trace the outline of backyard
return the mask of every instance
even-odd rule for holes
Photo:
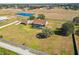
[[[18,44],[23,45],[27,47],[28,47],[42,51],[46,52],[50,54],[73,54],[73,49],[71,36],[66,37],[55,35],[52,36],[46,39],[40,39],[36,38],[36,34],[41,32],[41,30],[39,29],[32,29],[30,26],[32,25],[25,25],[27,26],[20,24],[18,25],[12,25],[7,27],[3,29],[0,29],[0,35],[3,35],[4,39],[9,40],[15,43],[16,42]],[[55,23],[54,21],[53,25]]]

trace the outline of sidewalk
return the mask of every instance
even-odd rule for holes
[[[0,29],[8,26],[14,24],[18,23],[20,21],[14,21],[14,22],[1,26],[0,25]]]

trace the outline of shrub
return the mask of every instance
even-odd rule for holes
[[[53,35],[53,30],[52,30],[48,28],[43,28],[42,31],[42,33],[44,33],[48,35],[48,36]]]
[[[35,18],[35,16],[31,16],[27,19],[30,20],[34,20]]]
[[[38,19],[45,19],[45,15],[43,14],[38,14],[37,20]]]
[[[3,38],[2,34],[1,36],[0,34],[0,38]]]
[[[43,33],[39,33],[35,36],[40,39],[41,39],[49,37],[47,34]]]
[[[36,36],[36,37],[41,39],[42,38],[47,38],[51,36],[52,34],[53,36],[53,31],[51,29],[47,28],[43,28],[42,31],[42,33],[38,33]]]
[[[71,34],[74,30],[74,26],[72,22],[69,22],[62,24],[62,27],[56,30],[55,33],[56,34],[64,36],[67,36]]]

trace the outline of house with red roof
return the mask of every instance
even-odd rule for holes
[[[32,27],[37,28],[41,28],[45,27],[45,26],[47,23],[47,21],[43,19],[37,19],[32,22]]]

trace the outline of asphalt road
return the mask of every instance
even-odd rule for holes
[[[0,47],[2,47],[6,49],[8,49],[17,53],[21,55],[35,55],[35,54],[31,52],[27,49],[25,49],[25,50],[19,47],[14,46],[3,42],[0,42]]]

